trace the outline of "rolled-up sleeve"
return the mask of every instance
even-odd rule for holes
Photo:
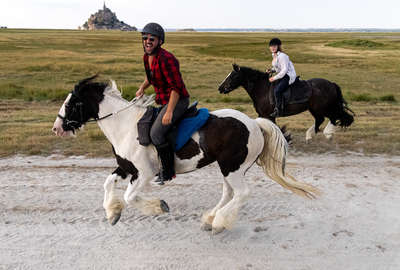
[[[173,57],[165,57],[161,63],[161,69],[164,76],[169,86],[170,91],[174,91],[181,95],[183,95],[184,84],[182,78],[179,67],[179,63],[177,59]]]

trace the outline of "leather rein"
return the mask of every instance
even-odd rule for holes
[[[70,120],[66,117],[59,114],[57,116],[64,121],[65,121],[65,125],[71,127],[73,131],[75,129],[71,124],[77,123],[76,124],[82,125],[84,124],[83,115],[83,103],[84,102],[80,101],[78,103],[77,101],[76,105],[79,109],[80,117],[80,122],[79,122],[75,120]],[[95,117],[94,119],[90,119],[85,122],[97,122],[103,120],[119,113],[129,108],[134,105],[139,98],[135,97],[128,106],[125,107],[115,112],[113,112],[101,117]],[[75,96],[79,101],[80,97],[74,92],[76,91],[72,91],[70,96]]]

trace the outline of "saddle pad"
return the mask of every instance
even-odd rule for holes
[[[189,140],[193,134],[195,132],[201,128],[207,121],[209,117],[210,114],[207,108],[199,108],[196,116],[192,117],[185,118],[180,122],[178,126],[177,135],[175,141],[175,151],[177,151],[181,149]]]

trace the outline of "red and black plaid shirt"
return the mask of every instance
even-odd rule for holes
[[[182,97],[189,97],[179,69],[179,63],[175,56],[164,49],[160,48],[155,56],[154,56],[152,64],[152,68],[150,68],[148,61],[149,56],[146,53],[143,57],[146,74],[148,79],[149,83],[153,85],[155,90],[156,96],[156,103],[159,104],[164,105],[168,103],[170,97],[171,91],[175,91]]]

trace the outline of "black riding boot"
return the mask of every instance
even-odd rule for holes
[[[175,177],[174,160],[174,152],[172,148],[169,143],[164,143],[164,144],[156,146],[157,151],[161,161],[162,167],[157,179],[156,182],[159,182],[160,186],[164,184],[164,181],[168,181],[173,180],[171,179]]]
[[[283,105],[282,98],[280,97],[276,97],[276,102],[274,110],[270,115],[270,117],[278,117],[283,115]]]

